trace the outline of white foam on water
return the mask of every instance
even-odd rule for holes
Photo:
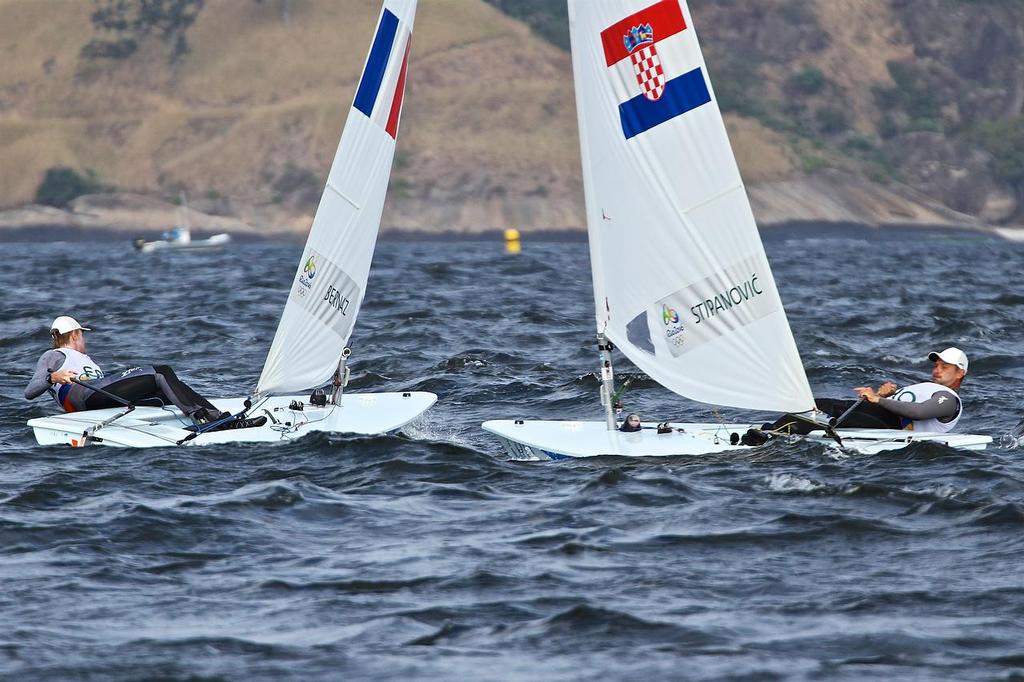
[[[943,499],[948,499],[967,493],[966,489],[957,488],[949,484],[938,484],[936,485],[918,489],[910,488],[901,488],[906,492],[915,495],[925,495]]]
[[[770,489],[777,492],[812,492],[826,487],[809,479],[786,473],[784,474],[773,474],[765,479]]]
[[[457,425],[448,420],[431,419],[429,411],[403,427],[401,433],[414,440],[441,442],[450,443],[462,447],[474,448],[475,444],[466,438]]]

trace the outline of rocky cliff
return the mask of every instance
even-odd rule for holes
[[[692,0],[691,9],[706,52],[708,65],[759,219],[764,223],[814,220],[876,224],[1000,224],[1021,221],[1024,186],[1024,2],[990,0]],[[13,210],[32,201],[47,169],[68,166],[117,191],[167,199],[187,190],[190,204],[222,228],[229,223],[300,232],[307,228],[339,135],[378,9],[376,0],[259,0],[195,3],[195,21],[177,35],[143,34],[131,55],[114,59],[83,48],[111,36],[95,24],[92,12],[108,3],[66,3],[59,0],[5,0],[0,12],[0,206]],[[384,227],[436,231],[473,231],[511,226],[529,230],[582,227],[582,196],[569,56],[558,43],[560,15],[536,4],[529,24],[517,18],[515,8],[476,0],[421,0],[396,163]],[[115,210],[97,214],[96,201],[81,214],[9,213],[0,224],[44,224],[90,227],[98,220],[129,227],[139,212],[119,222]]]
[[[1024,145],[1015,150],[1008,147],[1013,132],[1024,138],[1024,34],[1024,2],[921,0],[832,0],[811,3],[794,0],[708,2],[700,11],[708,62],[726,109],[757,120],[783,135],[782,151],[796,156],[802,176],[813,176],[823,168],[847,171],[886,186],[905,185],[954,211],[991,223],[1020,219],[1024,187]],[[1008,136],[992,140],[993,127],[1006,129]],[[1006,167],[1016,153],[1018,168]]]

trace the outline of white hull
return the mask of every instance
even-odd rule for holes
[[[1024,242],[1024,228],[1019,227],[1015,228],[994,228],[994,232],[999,236],[1009,241],[1018,242]]]
[[[136,242],[136,248],[143,253],[151,253],[159,251],[198,251],[218,249],[229,243],[232,239],[228,233],[221,233],[205,239],[186,241],[159,240],[147,242],[142,241]]]
[[[268,416],[267,423],[261,427],[216,431],[202,434],[182,444],[191,445],[243,442],[278,442],[292,440],[317,431],[350,435],[377,435],[399,430],[433,405],[437,398],[435,394],[424,392],[400,393],[345,393],[339,406],[314,407],[308,404],[308,396],[278,396],[259,401],[248,416]],[[40,445],[66,444],[78,447],[89,444],[128,447],[161,447],[174,446],[192,433],[185,428],[190,422],[175,408],[139,407],[123,417],[96,430],[92,439],[84,439],[84,434],[125,409],[116,408],[64,414],[33,419],[29,422]],[[220,409],[234,414],[242,410],[244,398],[212,400],[213,404]],[[288,407],[292,401],[302,401],[303,410],[293,410]]]
[[[672,433],[657,434],[656,424],[646,422],[642,431],[630,433],[608,430],[605,422],[492,420],[484,423],[481,427],[500,438],[511,458],[519,460],[554,460],[600,456],[654,457],[663,456],[694,456],[753,449],[748,446],[730,444],[731,434],[743,435],[753,424],[671,423]],[[903,448],[914,442],[936,442],[960,449],[981,450],[992,440],[988,435],[919,433],[895,430],[841,430],[837,432],[843,440],[843,449],[868,454]],[[838,445],[821,430],[801,438],[827,445]]]

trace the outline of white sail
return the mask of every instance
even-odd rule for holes
[[[191,243],[191,228],[187,198],[184,191],[179,192],[179,224],[173,232],[176,232],[175,238],[175,242],[181,244],[187,244]]]
[[[803,411],[814,407],[810,389],[756,226],[713,91],[685,0],[569,0],[570,31],[598,331],[603,333],[642,370],[673,392],[705,403],[778,411]]]
[[[288,300],[257,386],[258,394],[293,392],[325,384],[332,378],[352,331],[363,298],[393,161],[416,4],[416,0],[385,0],[379,17],[375,35],[305,248],[294,278]]]

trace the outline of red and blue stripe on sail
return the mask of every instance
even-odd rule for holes
[[[356,94],[353,106],[385,130],[392,138],[396,138],[399,118],[402,104],[412,34],[407,30],[400,30],[400,22],[396,15],[385,8],[382,13],[371,48]],[[400,58],[400,65],[395,61]]]

